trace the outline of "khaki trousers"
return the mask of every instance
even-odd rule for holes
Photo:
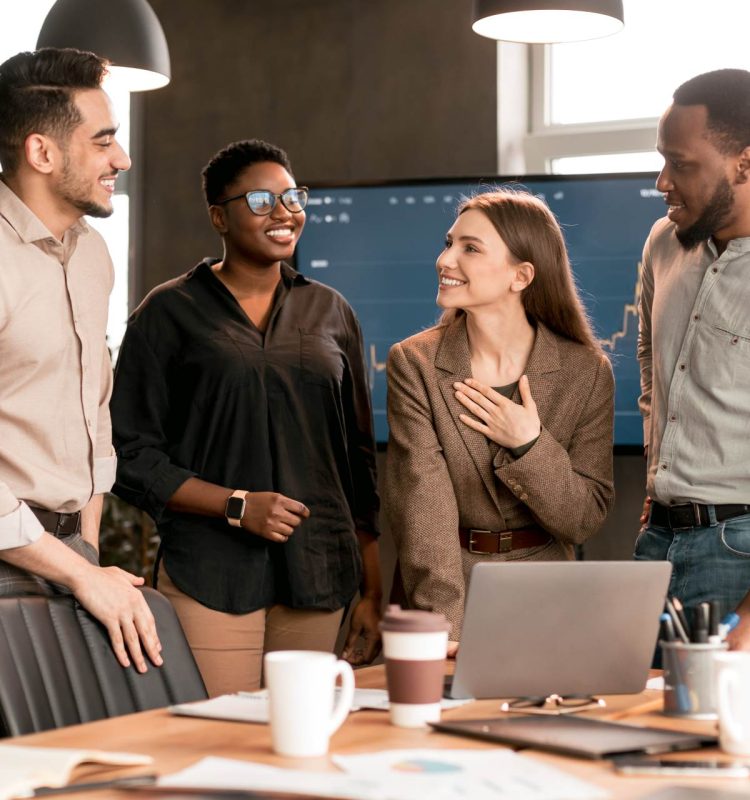
[[[168,598],[174,607],[193,653],[210,697],[241,691],[254,691],[261,687],[263,654],[275,650],[306,650],[333,651],[344,610],[329,611],[294,609],[280,604],[246,614],[233,614],[210,609],[182,592],[171,581],[162,562],[158,574],[158,590]]]

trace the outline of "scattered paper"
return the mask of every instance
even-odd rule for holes
[[[381,797],[391,800],[446,800],[465,797],[474,800],[494,800],[498,798],[512,798],[516,800],[592,800],[609,796],[606,791],[537,760],[503,749],[481,750],[410,749],[383,751],[369,754],[348,756],[338,755],[333,756],[334,763],[350,775],[379,782],[386,791]]]
[[[216,757],[206,757],[185,770],[162,777],[156,782],[159,788],[170,789],[233,790],[286,792],[323,798],[347,798],[351,800],[386,800],[374,782],[334,772],[319,772],[284,769],[257,763]]]
[[[348,798],[355,800],[452,800],[459,798],[477,800],[599,800],[609,795],[603,790],[540,762],[503,749],[475,751],[461,750],[422,749],[418,750],[395,750],[357,756],[334,756],[333,760],[344,772],[326,772],[284,769],[263,764],[213,757],[205,758],[185,770],[159,779],[158,786],[163,789],[235,790],[284,792],[327,798]]]
[[[179,715],[256,723],[269,723],[268,693],[266,689],[255,692],[244,692],[216,697],[208,700],[174,705],[168,708],[171,713]],[[386,689],[355,689],[351,711],[367,709],[388,711],[388,697]],[[441,705],[444,710],[460,706],[472,701],[463,699],[443,699]]]

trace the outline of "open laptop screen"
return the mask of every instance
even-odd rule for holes
[[[551,694],[576,695],[637,693],[644,688],[658,634],[659,617],[663,608],[672,566],[668,562],[594,561],[590,562],[485,562],[474,565],[468,590],[464,623],[451,692],[451,697],[539,697]]]

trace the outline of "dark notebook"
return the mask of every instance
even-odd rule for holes
[[[717,744],[718,740],[714,737],[678,731],[634,726],[581,717],[563,716],[530,716],[526,717],[448,721],[430,724],[436,730],[521,747],[529,747],[563,754],[588,758],[603,759],[633,753],[662,753],[677,750],[689,750]]]

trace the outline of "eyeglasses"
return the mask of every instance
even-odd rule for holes
[[[501,704],[500,710],[506,712],[513,712],[527,714],[548,714],[555,715],[568,714],[605,707],[606,703],[604,699],[591,696],[561,696],[556,693],[545,697],[518,698]]]
[[[279,199],[283,206],[292,213],[299,213],[303,211],[307,204],[309,193],[308,187],[291,187],[279,194],[275,194],[269,190],[253,190],[224,199],[215,203],[221,205],[240,198],[244,198],[251,212],[256,215],[263,216],[270,215]]]

